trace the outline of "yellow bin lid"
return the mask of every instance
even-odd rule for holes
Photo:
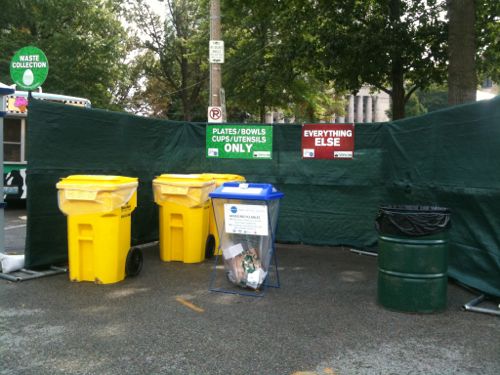
[[[221,185],[225,182],[245,182],[246,180],[244,176],[233,174],[227,174],[207,173],[203,173],[202,176],[206,176],[211,178],[216,181],[217,186]]]
[[[153,180],[153,184],[164,185],[169,185],[189,187],[204,187],[215,183],[214,179],[209,176],[205,176],[201,174],[162,174]]]
[[[120,176],[100,175],[72,175],[62,179],[55,185],[59,189],[83,190],[100,191],[112,191],[129,187],[138,187],[138,178]]]

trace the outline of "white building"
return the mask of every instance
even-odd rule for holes
[[[369,86],[365,86],[360,89],[356,95],[351,95],[347,98],[348,102],[346,110],[346,114],[344,118],[338,117],[336,122],[360,123],[381,122],[388,121],[390,120],[387,113],[391,106],[391,100],[389,95],[384,92],[371,92]]]
[[[345,116],[334,116],[326,122],[337,123],[360,123],[383,122],[391,120],[387,115],[391,105],[391,100],[389,95],[384,92],[371,92],[369,86],[364,86],[358,91],[356,95],[350,95],[346,98],[348,102],[345,111]],[[266,113],[265,123],[277,123],[294,122],[296,118],[286,118],[283,112],[278,110]]]

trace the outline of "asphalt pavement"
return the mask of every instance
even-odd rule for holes
[[[99,285],[87,282],[70,282],[65,274],[21,282],[0,281],[0,375],[117,374],[267,374],[271,375],[370,374],[469,374],[500,375],[500,317],[462,311],[461,306],[476,296],[469,290],[450,282],[448,290],[448,308],[444,313],[412,314],[390,311],[376,304],[377,257],[355,254],[346,248],[278,244],[277,251],[281,288],[267,290],[263,298],[209,292],[209,281],[214,268],[213,260],[198,264],[166,263],[159,260],[157,245],[144,249],[144,266],[140,275],[112,285]],[[12,246],[21,241],[21,228],[7,229],[24,223],[22,210],[11,215],[6,211],[6,237],[13,235]]]

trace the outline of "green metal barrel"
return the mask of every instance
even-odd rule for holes
[[[417,237],[406,237],[398,235],[389,235],[381,233],[378,240],[378,303],[389,309],[406,312],[427,313],[438,312],[446,309],[447,297],[448,230],[433,235]]]

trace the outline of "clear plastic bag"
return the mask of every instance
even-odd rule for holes
[[[18,255],[12,255],[1,253],[0,254],[0,271],[4,273],[9,273],[17,271],[23,268],[25,263],[25,256],[24,254]]]
[[[233,250],[232,254],[227,251],[223,252],[225,259],[224,261],[228,279],[234,284],[244,288],[257,289],[262,285],[266,277],[267,273],[264,269],[257,250],[253,248],[248,250],[244,250],[240,243],[231,247]],[[234,252],[234,248],[241,248],[241,252],[237,254]],[[225,257],[233,255],[235,256],[228,258]]]

